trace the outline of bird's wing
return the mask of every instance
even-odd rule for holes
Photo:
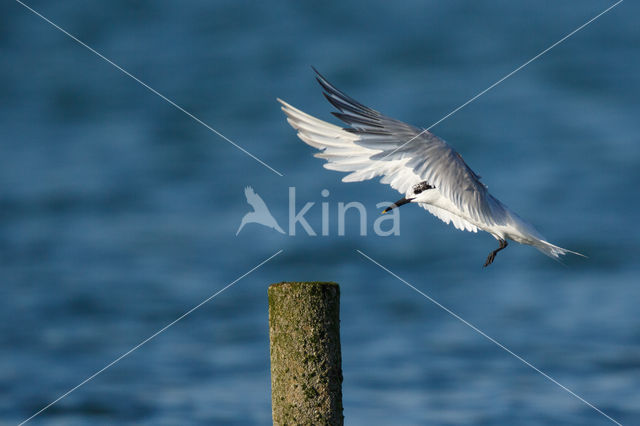
[[[377,162],[372,161],[371,157],[382,151],[370,149],[357,144],[359,136],[335,125],[316,118],[301,111],[278,98],[287,117],[287,121],[298,131],[298,136],[306,143],[322,151],[313,156],[327,160],[323,167],[328,169],[352,173],[343,178],[343,182],[350,182],[366,180],[382,175],[382,182],[389,184],[395,189],[404,194],[414,185],[422,181],[410,168],[405,167],[406,159]],[[376,163],[375,167],[371,167],[372,163]]]
[[[430,204],[422,203],[417,203],[424,208],[432,214],[447,224],[451,223],[455,228],[464,231],[475,232],[479,231],[477,227],[459,216],[455,215],[450,212],[446,210]]]
[[[254,191],[252,187],[249,186],[245,188],[245,194],[248,204],[253,207],[254,211],[258,212],[268,210],[267,206],[259,195]]]
[[[352,173],[343,178],[344,182],[366,180],[378,176],[383,176],[380,182],[389,184],[403,194],[407,194],[413,185],[425,181],[436,189],[462,212],[476,221],[490,225],[504,222],[503,213],[495,203],[477,174],[470,169],[459,154],[444,141],[431,133],[391,118],[363,105],[337,89],[316,71],[318,81],[323,88],[325,97],[340,111],[332,113],[351,127],[341,128],[308,115],[280,100],[291,125],[298,130],[299,137],[308,144],[324,151],[315,156],[328,160],[325,168]],[[445,218],[429,209],[432,213],[447,222]],[[464,226],[468,229],[471,224],[467,222]]]

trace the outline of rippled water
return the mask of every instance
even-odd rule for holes
[[[588,254],[590,259],[567,258],[565,267],[527,247],[509,246],[486,271],[480,267],[496,243],[489,235],[458,232],[415,206],[402,207],[400,236],[380,237],[372,233],[376,202],[397,200],[399,194],[376,182],[342,184],[340,173],[325,170],[287,124],[274,98],[280,97],[309,112],[331,121],[328,105],[313,78],[311,64],[355,98],[391,116],[425,128],[613,3],[602,1],[521,4],[503,1],[487,5],[464,2],[354,2],[332,6],[276,2],[102,2],[63,1],[54,3],[34,2],[31,6],[285,175],[281,178],[16,3],[0,5],[0,290],[0,418],[10,424],[22,421],[280,249],[283,253],[35,418],[32,424],[246,424],[271,422],[266,287],[284,280],[332,280],[341,283],[345,420],[349,424],[607,424],[607,419],[358,254],[361,250],[618,421],[628,425],[639,421],[640,358],[638,190],[640,183],[638,128],[640,81],[638,6],[626,1],[432,130],[456,147],[497,197],[537,225],[552,242]],[[315,202],[306,218],[320,234],[323,203],[328,203],[330,236],[309,237],[299,226],[293,237],[253,224],[234,235],[248,207],[242,190],[249,185],[262,196],[281,226],[287,228],[289,186],[295,186],[297,203]],[[360,237],[355,214],[348,217],[345,236],[337,236],[338,202],[360,201],[367,207],[369,236]]]

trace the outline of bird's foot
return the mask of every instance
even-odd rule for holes
[[[500,239],[499,242],[499,248],[491,252],[488,256],[483,266],[484,267],[486,267],[493,263],[497,253],[507,247],[508,243],[507,244],[506,240]]]
[[[488,255],[488,256],[483,266],[484,267],[486,267],[493,263],[494,260],[497,252],[497,250],[493,251]]]

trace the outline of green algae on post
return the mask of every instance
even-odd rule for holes
[[[339,326],[339,285],[331,282],[283,282],[269,286],[268,290],[273,423],[277,425],[292,424],[320,424],[343,425],[341,352]]]

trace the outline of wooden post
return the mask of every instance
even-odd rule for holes
[[[339,284],[328,282],[283,282],[269,286],[268,290],[272,394],[272,413],[274,425],[312,424],[343,425],[341,351],[339,329]]]

